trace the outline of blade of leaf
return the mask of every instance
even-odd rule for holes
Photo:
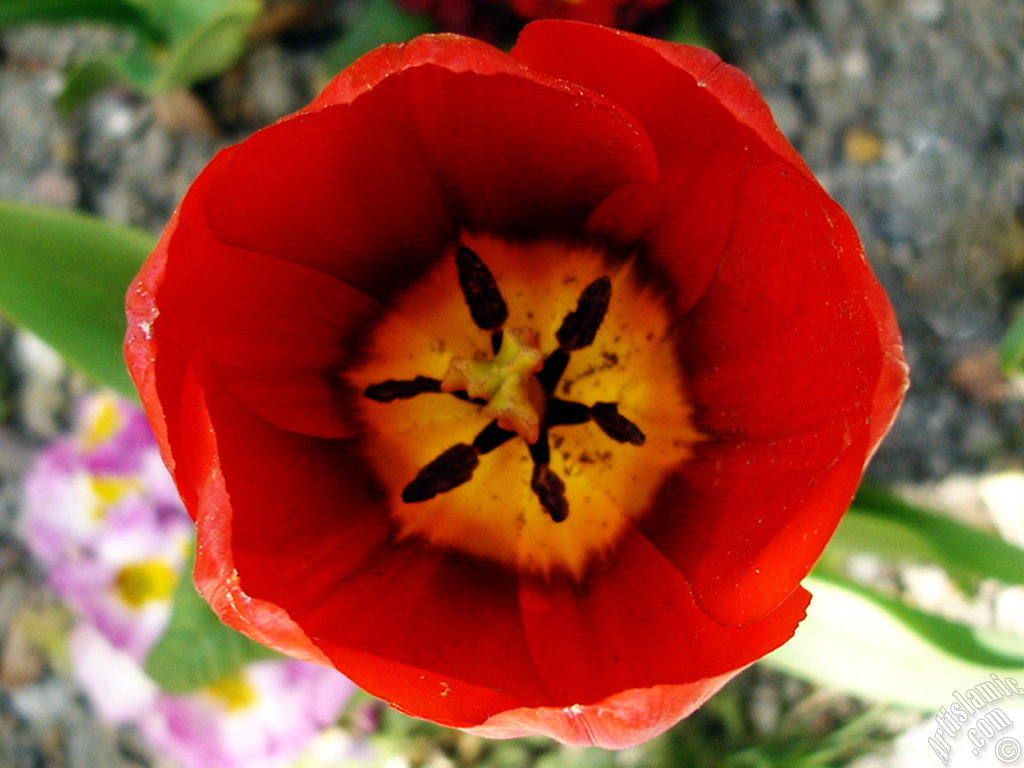
[[[993,578],[1008,584],[1024,584],[1024,551],[992,533],[980,530],[930,511],[916,507],[875,486],[864,484],[859,490],[853,506],[840,524],[822,558],[821,565],[836,574],[842,573],[842,562],[853,553],[871,553],[890,562],[912,562],[936,565],[947,571],[964,589],[981,578]]]
[[[866,698],[927,710],[950,705],[953,691],[962,691],[990,681],[990,674],[1024,680],[1024,641],[1003,638],[999,648],[987,639],[994,633],[979,632],[971,627],[927,614],[853,583],[812,575],[803,583],[814,595],[806,617],[793,639],[764,659],[767,664],[798,677]],[[1000,707],[1024,707],[1024,697],[1018,696],[999,701]]]
[[[147,233],[77,213],[0,201],[0,310],[47,342],[88,375],[130,397],[137,397],[127,374],[121,351],[126,327],[124,300],[129,284],[155,243]]]
[[[257,643],[223,624],[195,588],[191,576],[191,562],[175,589],[171,619],[168,628],[151,650],[147,659],[145,670],[164,690],[176,694],[191,693],[234,673],[250,662],[281,657],[278,653]]]
[[[335,75],[365,53],[385,43],[402,42],[418,35],[434,31],[433,23],[428,17],[409,13],[398,7],[394,0],[366,0],[350,27],[323,55],[323,70],[328,77]]]
[[[153,86],[153,93],[163,93],[185,87],[202,80],[226,72],[245,53],[249,29],[259,14],[260,4],[251,0],[237,0],[224,8],[222,12],[190,30],[183,38],[173,43],[167,53],[167,58]]]
[[[86,60],[71,67],[67,74],[64,86],[56,100],[55,105],[59,112],[66,116],[97,94],[110,87],[128,82],[123,66],[114,56],[103,56]]]
[[[132,26],[137,26],[143,22],[143,15],[133,3],[126,0],[0,0],[0,25],[28,22],[60,22],[76,20],[86,20],[103,21]]]
[[[999,358],[1000,366],[1004,373],[1009,374],[1024,372],[1024,305],[1017,310],[1015,318],[1004,335],[999,348]]]
[[[248,4],[259,4],[258,0],[128,0],[147,14],[155,26],[161,28],[170,42],[179,42],[191,35],[194,30],[204,26],[222,16],[232,13],[237,6]]]

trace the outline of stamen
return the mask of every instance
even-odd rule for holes
[[[499,331],[508,318],[508,309],[495,280],[489,269],[473,251],[463,245],[457,249],[455,256],[459,282],[474,322],[480,329],[488,331]]]
[[[554,522],[559,524],[568,518],[568,505],[565,495],[565,484],[550,468],[547,464],[535,464],[531,481],[531,487],[541,504]]]
[[[440,494],[453,489],[469,481],[479,463],[477,451],[473,446],[463,443],[459,443],[445,451],[421,470],[417,475],[402,491],[402,500],[407,503],[424,502]]]
[[[514,431],[504,429],[499,426],[497,420],[493,420],[477,435],[473,442],[473,446],[479,455],[483,455],[488,453],[499,447],[518,434]]]
[[[565,350],[558,348],[552,352],[544,362],[542,369],[537,375],[537,379],[546,393],[550,395],[554,390],[565,371],[569,361],[569,355]]]
[[[582,403],[554,398],[548,402],[545,424],[549,427],[553,426],[583,424],[591,420],[591,413],[589,408]]]
[[[590,409],[591,416],[599,428],[607,435],[618,442],[640,446],[644,445],[646,438],[644,434],[637,425],[619,413],[617,403],[598,402],[594,404]]]
[[[561,350],[569,352],[587,347],[592,343],[608,309],[611,295],[611,282],[607,276],[602,276],[586,287],[579,297],[576,309],[568,314],[555,334]]]
[[[537,497],[542,506],[555,523],[563,522],[569,515],[568,503],[565,494],[565,486],[560,477],[550,469],[550,447],[547,430],[542,428],[537,441],[529,446],[529,452],[534,463],[531,481],[531,488]]]
[[[368,386],[364,392],[364,396],[377,402],[384,403],[407,399],[423,393],[441,393],[441,380],[423,376],[417,376],[411,380],[389,380]]]

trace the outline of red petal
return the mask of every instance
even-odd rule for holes
[[[646,136],[613,105],[565,83],[531,72],[503,53],[481,43],[452,36],[419,38],[402,46],[375,51],[345,74],[306,112],[262,131],[243,143],[215,183],[207,209],[215,236],[240,247],[262,250],[326,271],[380,299],[391,295],[412,280],[439,255],[458,227],[520,237],[577,231],[596,205],[620,183],[653,176],[654,157]]]
[[[196,586],[224,622],[261,643],[298,658],[317,663],[327,663],[327,659],[280,606],[252,596],[243,590],[234,562],[233,547],[233,506],[225,485],[214,423],[208,404],[208,393],[203,381],[212,378],[212,367],[201,359],[183,373],[181,392],[181,412],[185,417],[180,425],[181,443],[177,446],[183,469],[176,480],[184,498],[197,500],[188,507],[196,522],[197,530],[196,558],[194,575]]]
[[[637,531],[630,529],[619,543],[612,560],[599,568],[581,585],[558,581],[543,583],[523,578],[520,589],[520,605],[535,666],[555,702],[595,702],[621,690],[686,683],[740,669],[788,640],[803,616],[809,596],[797,587],[793,597],[782,608],[759,622],[743,627],[723,627],[704,614],[694,602],[688,583],[676,567]]]
[[[608,749],[622,749],[636,745],[655,737],[691,714],[716,693],[741,670],[681,685],[660,685],[649,688],[626,690],[592,704],[567,707],[551,707],[521,708],[500,712],[478,726],[467,728],[469,732],[485,737],[502,739],[543,734],[569,745],[602,747]]]
[[[150,377],[147,366],[158,365],[156,391],[146,396],[147,407],[178,402],[177,388],[184,365],[200,351],[212,359],[231,390],[256,413],[283,428],[320,436],[341,436],[352,433],[332,371],[344,362],[347,335],[378,308],[377,303],[335,278],[309,268],[271,256],[222,244],[212,236],[204,214],[209,189],[235,150],[221,152],[196,180],[131,290],[129,361],[138,382]],[[152,303],[158,293],[158,307]]]
[[[891,421],[907,382],[892,311],[869,269],[848,218],[818,187],[782,164],[753,170],[745,177],[738,194],[735,226],[715,279],[679,329],[681,356],[689,371],[691,396],[699,408],[698,424],[711,438],[679,472],[677,484],[666,488],[658,507],[663,511],[644,522],[645,533],[688,575],[699,604],[720,621],[741,624],[758,618],[777,606],[812,566],[853,495],[867,459]]]
[[[655,254],[664,254],[663,264],[676,283],[676,306],[681,313],[694,303],[711,280],[733,224],[736,187],[745,172],[765,163],[784,159],[810,178],[810,171],[774,125],[769,110],[747,77],[705,49],[668,43],[609,29],[571,22],[544,21],[526,26],[511,54],[532,67],[582,85],[607,97],[633,115],[651,138],[658,156],[659,171],[656,183],[639,182],[620,189],[597,210],[589,226],[625,240],[643,240]]]
[[[792,165],[809,178],[814,178],[809,169],[778,129],[765,102],[750,79],[738,69],[723,63],[715,53],[700,47],[677,44],[609,28],[568,21],[547,20],[530,23],[522,30],[511,56],[540,71],[577,83],[605,96],[639,119],[654,143],[660,162],[674,162],[693,153],[687,140],[715,127],[723,127],[723,119],[716,105],[720,105],[731,115],[732,121],[747,127],[771,152]],[[747,151],[747,147],[736,146],[735,151]]]

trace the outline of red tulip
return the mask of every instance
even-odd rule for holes
[[[440,34],[374,50],[336,78],[310,106],[220,153],[194,183],[129,292],[126,358],[169,467],[198,528],[196,585],[226,623],[283,652],[333,666],[404,712],[492,737],[542,733],[569,743],[622,747],[651,738],[691,712],[740,670],[789,639],[810,598],[800,586],[851,499],[867,460],[891,424],[907,382],[895,318],[848,219],[781,135],[748,78],[706,51],[572,22],[540,22],[527,27],[510,55],[472,39]]]

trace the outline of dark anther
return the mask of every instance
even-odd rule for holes
[[[455,255],[459,282],[474,322],[481,330],[494,331],[501,329],[508,317],[508,309],[492,273],[474,252],[465,246],[459,246]]]
[[[617,442],[640,446],[644,445],[646,439],[644,434],[636,424],[620,414],[616,403],[599,402],[594,404],[590,409],[591,416],[599,428],[607,435]]]
[[[546,414],[545,423],[548,427],[552,426],[582,424],[590,421],[591,417],[590,409],[582,403],[554,398],[548,402]]]
[[[530,455],[534,465],[531,480],[531,488],[546,511],[554,522],[558,523],[567,519],[569,511],[564,482],[550,468],[549,464],[551,456],[547,428],[542,428],[536,442],[528,446]]]
[[[473,446],[479,455],[484,455],[494,450],[502,445],[510,439],[516,436],[516,432],[499,427],[496,420],[489,423],[476,437],[473,442]]]
[[[534,464],[531,482],[531,488],[546,511],[555,523],[563,522],[568,516],[568,503],[566,499],[564,482],[550,468],[547,464]]]
[[[501,348],[503,341],[503,332],[499,330],[491,333],[491,345],[493,354],[497,355]]]
[[[388,403],[397,400],[409,399],[419,394],[426,393],[440,393],[441,380],[422,376],[417,376],[414,380],[389,380],[371,385],[363,392],[366,397],[377,402]]]
[[[410,503],[426,501],[441,493],[451,490],[469,481],[479,463],[477,451],[473,446],[461,442],[448,449],[422,469],[417,475],[402,491],[403,502]]]
[[[576,309],[568,314],[556,332],[556,336],[560,349],[569,352],[587,347],[592,343],[608,309],[611,295],[611,281],[606,275],[594,281],[584,289],[578,300]]]

